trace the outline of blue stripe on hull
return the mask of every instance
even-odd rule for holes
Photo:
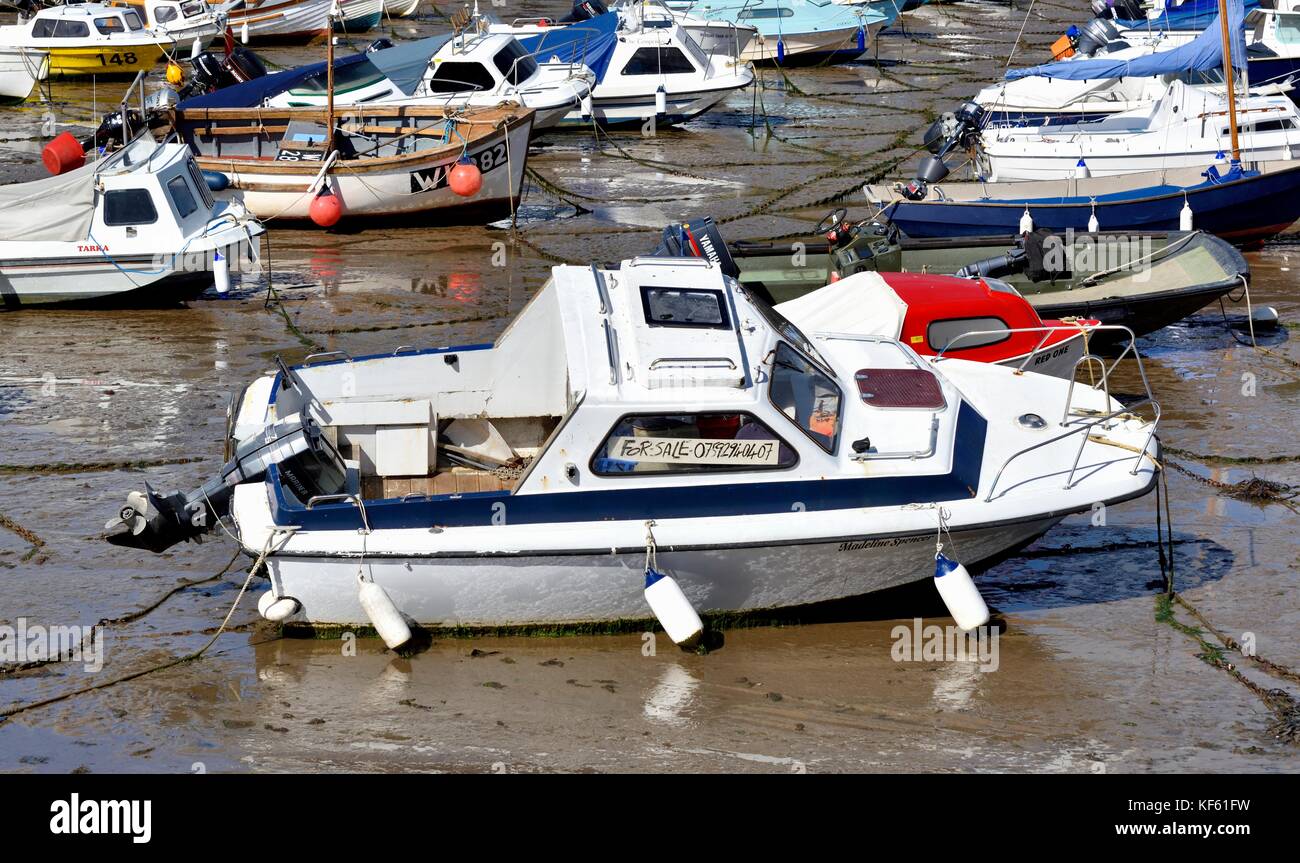
[[[504,504],[507,524],[536,524],[729,516],[791,512],[797,504],[811,512],[967,499],[974,496],[979,485],[988,422],[964,400],[959,407],[952,470],[948,473],[921,476],[794,480],[757,483],[721,483],[709,487],[710,494],[699,494],[700,477],[692,477],[689,485],[661,488],[637,488],[513,495],[508,492],[483,492],[405,501],[395,498],[366,502],[366,513],[372,529],[427,528],[431,526],[490,526]],[[307,509],[281,483],[277,466],[273,465],[267,475],[273,491],[272,512],[276,525],[297,525],[306,530],[356,530],[362,526],[358,508],[350,503],[333,504]]]

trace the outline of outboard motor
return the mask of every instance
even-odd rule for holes
[[[600,0],[577,0],[568,14],[558,20],[562,23],[574,23],[592,19],[608,12],[608,7]]]
[[[187,494],[175,492],[165,496],[158,494],[146,482],[144,491],[131,491],[117,517],[106,522],[105,531],[122,526],[127,529],[105,537],[112,544],[160,552],[184,540],[197,540],[217,526],[218,519],[227,514],[235,485],[260,479],[272,464],[277,464],[286,486],[304,502],[313,496],[343,493],[346,485],[346,468],[337,451],[324,436],[318,425],[306,414],[294,414],[265,428],[239,445],[232,459],[222,467],[217,477]]]
[[[255,53],[245,47],[236,47],[229,53],[210,51],[199,54],[191,62],[192,74],[190,80],[178,93],[179,100],[211,93],[226,87],[263,77],[267,74],[266,66]]]
[[[967,279],[990,278],[999,278],[1021,272],[1028,261],[1024,248],[1018,248],[1008,252],[972,263],[961,268],[954,273],[954,277]]]
[[[1111,21],[1100,18],[1094,18],[1080,28],[1076,46],[1078,53],[1089,56],[1094,54],[1119,37],[1119,31]]]
[[[969,149],[976,146],[987,111],[976,102],[970,101],[962,104],[956,112],[946,113],[928,128],[923,136],[923,142],[930,155],[920,161],[914,180],[906,187],[905,195],[914,200],[924,198],[929,184],[941,181],[948,176],[949,170],[943,160],[951,152],[959,147]]]
[[[364,53],[369,54],[373,53],[393,47],[394,43],[389,39],[385,37],[381,37],[370,42],[364,50]]]
[[[687,223],[674,223],[664,229],[661,242],[651,256],[656,257],[696,257],[706,259],[719,266],[723,274],[732,278],[739,278],[740,271],[729,251],[712,217],[704,217]]]

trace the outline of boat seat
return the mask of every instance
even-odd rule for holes
[[[362,498],[369,500],[403,497],[409,495],[441,495],[509,491],[514,483],[490,472],[459,467],[455,467],[430,476],[362,476],[361,481]]]
[[[857,370],[854,377],[863,403],[878,408],[898,408],[941,409],[946,403],[939,383],[934,374],[924,369],[869,368]]]

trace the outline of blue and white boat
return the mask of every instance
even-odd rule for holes
[[[216,526],[219,515],[248,554],[266,560],[270,588],[258,607],[290,627],[379,626],[372,597],[381,587],[398,616],[437,628],[585,627],[648,619],[652,576],[669,575],[699,612],[760,612],[840,599],[932,577],[941,517],[965,566],[976,567],[1031,542],[1069,514],[1138,497],[1154,487],[1157,450],[1154,403],[1122,406],[1101,387],[949,357],[923,357],[879,329],[860,293],[835,284],[779,312],[752,296],[723,259],[646,257],[623,261],[620,269],[561,265],[494,344],[401,351],[372,357],[324,356],[255,379],[233,402],[228,431],[235,456],[207,486],[188,495],[133,492],[112,525],[114,543],[160,550]],[[858,276],[868,290],[878,274]]]
[[[740,55],[742,60],[783,65],[809,65],[851,61],[865,53],[879,32],[897,20],[900,8],[892,1],[842,4],[829,0],[665,0],[669,8],[703,18],[754,26],[758,34]]]
[[[1097,230],[1108,233],[1166,232],[1196,228],[1242,245],[1256,243],[1285,231],[1300,217],[1300,161],[1262,163],[1249,170],[1220,164],[1205,171],[1189,168],[1080,179],[992,183],[964,182],[929,185],[919,199],[909,198],[906,185],[870,185],[863,188],[869,202],[911,239],[1018,235],[1026,212],[1036,228],[1047,228],[1056,232]]]
[[[651,121],[658,127],[684,122],[714,107],[730,94],[751,84],[754,77],[752,69],[725,52],[706,53],[674,18],[657,4],[631,4],[608,12],[600,0],[581,0],[563,20],[518,19],[509,23],[493,21],[476,12],[474,18],[481,31],[514,35],[527,51],[546,61],[582,63],[598,76],[590,97],[564,117],[560,125],[588,128],[594,123],[605,127],[644,126]]]

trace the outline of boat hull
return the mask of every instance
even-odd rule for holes
[[[164,55],[165,46],[153,42],[128,45],[102,45],[74,48],[50,48],[48,77],[125,76],[152,69]]]
[[[1166,232],[1179,230],[1182,209],[1185,202],[1193,211],[1193,227],[1242,245],[1273,237],[1300,219],[1300,167],[1187,190],[1124,200],[1064,203],[1030,202],[1028,206],[1036,228],[1085,232],[1094,213],[1101,231],[1108,232]],[[974,237],[998,234],[1015,235],[1027,204],[1023,202],[947,201],[899,201],[890,204],[882,214],[912,238]]]
[[[37,81],[44,77],[46,73],[45,65],[47,62],[45,52],[20,49],[0,49],[0,104],[11,104],[25,101],[31,93]]]
[[[779,39],[771,36],[757,35],[742,52],[742,59],[754,63],[788,66],[814,65],[824,63],[847,62],[862,56],[871,46],[882,25],[877,23],[866,26],[865,48],[858,48],[858,36],[859,30],[857,26],[827,31],[786,34]]]
[[[358,558],[272,555],[267,562],[276,591],[299,600],[303,609],[288,625],[366,627],[369,622],[357,598],[358,569],[385,589],[401,611],[430,628],[558,628],[596,624],[625,624],[651,618],[643,596],[645,552],[619,553],[585,551],[565,554]],[[700,613],[746,613],[771,611],[859,596],[933,577],[934,532],[908,534],[851,536],[823,542],[716,547],[657,552],[658,568],[674,577]],[[953,532],[967,567],[976,567],[1039,537],[1062,518],[1056,516],[994,527]]]
[[[483,183],[479,193],[467,198],[456,195],[447,185],[447,175],[461,153],[441,151],[427,158],[406,158],[399,160],[375,160],[383,163],[372,167],[363,160],[344,161],[331,169],[328,180],[330,190],[341,199],[344,220],[353,217],[381,218],[420,213],[435,214],[441,223],[506,216],[520,195],[533,114],[528,114],[491,134],[474,140],[465,153],[481,167]],[[231,191],[240,194],[246,208],[261,220],[309,220],[311,202],[319,186],[313,185],[320,170],[319,162],[286,163],[267,160],[227,159],[200,156],[195,159],[204,170],[220,172],[229,178]]]
[[[666,99],[665,112],[657,115],[654,96],[594,96],[591,103],[595,121],[604,128],[623,128],[640,127],[653,117],[656,126],[668,126],[686,122],[706,112],[727,97],[737,86],[730,83],[726,87],[669,94]],[[569,128],[591,128],[593,116],[587,115],[579,108],[566,113],[557,125]]]
[[[246,24],[249,42],[270,43],[292,41],[300,41],[322,38],[329,32],[330,0],[270,0],[254,8],[229,11],[229,25],[237,36],[241,38]]]

